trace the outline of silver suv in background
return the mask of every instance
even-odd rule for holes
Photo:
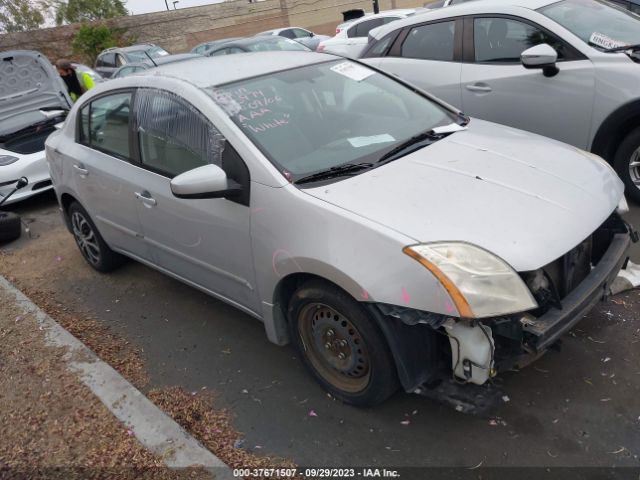
[[[55,189],[68,226],[88,264],[103,273],[117,267],[126,255],[227,302],[264,322],[268,338],[279,345],[292,341],[307,367],[324,388],[343,401],[369,406],[387,399],[399,386],[409,392],[440,392],[433,387],[471,382],[450,398],[463,410],[478,399],[477,385],[487,385],[495,374],[537,358],[599,301],[625,261],[630,240],[629,229],[617,214],[625,209],[622,183],[603,159],[579,149],[532,134],[468,117],[392,76],[351,61],[317,53],[284,51],[197,58],[161,66],[152,71],[103,83],[84,95],[74,106],[63,129],[47,139],[47,154]]]
[[[101,52],[96,59],[95,70],[105,78],[110,78],[116,70],[129,63],[147,62],[153,59],[169,55],[169,53],[161,47],[153,44],[142,44],[126,47],[115,47],[107,49]]]
[[[627,195],[640,202],[640,16],[604,0],[513,0],[508,2],[490,1],[474,1],[437,10],[381,27],[372,32],[368,48],[363,55],[365,62],[393,73],[461,109],[469,115],[541,134],[598,154],[612,164],[625,184]]]

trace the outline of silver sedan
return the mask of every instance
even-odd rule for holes
[[[371,406],[386,399],[401,386],[406,392],[438,392],[464,411],[494,374],[538,357],[600,300],[627,257],[631,229],[617,215],[625,206],[622,182],[602,159],[570,146],[521,131],[471,118],[396,78],[356,62],[309,52],[268,52],[237,57],[199,58],[156,68],[151,72],[98,85],[75,105],[62,129],[47,139],[47,155],[55,188],[65,220],[88,264],[100,272],[111,271],[128,256],[237,307],[264,322],[268,339],[280,345],[292,342],[319,383],[341,401]],[[471,401],[459,403],[464,394],[442,388],[453,376],[466,385]]]

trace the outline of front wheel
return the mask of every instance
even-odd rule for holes
[[[322,386],[335,397],[347,403],[359,406],[372,406],[385,400],[398,389],[398,383],[395,364],[389,347],[382,333],[365,311],[353,298],[330,283],[318,280],[313,280],[301,285],[290,300],[288,313],[291,337],[305,364]]]
[[[614,168],[625,185],[625,192],[626,196],[635,202],[640,204],[640,128],[636,128],[624,138],[617,150],[614,159]]]

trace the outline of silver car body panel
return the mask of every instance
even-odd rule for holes
[[[375,29],[371,33],[377,40],[397,29],[426,22],[479,14],[510,15],[532,21],[552,32],[586,56],[587,60],[557,62],[561,74],[550,78],[544,77],[539,70],[527,70],[521,65],[496,65],[409,59],[398,57],[366,58],[365,62],[394,74],[439,97],[472,116],[545,135],[590,150],[600,125],[616,110],[631,101],[640,99],[639,65],[635,63],[624,53],[606,53],[593,48],[567,29],[535,10],[553,3],[553,0],[486,1],[470,2],[430,11],[419,16],[401,20]],[[476,84],[491,87],[491,92],[469,91]]]
[[[401,250],[406,246],[422,241],[461,239],[484,247],[508,261],[515,269],[534,269],[565,253],[593,232],[622,199],[622,185],[610,168],[572,148],[531,134],[473,119],[469,128],[383,167],[321,187],[299,189],[288,182],[203,89],[211,83],[210,71],[219,72],[218,84],[274,71],[329,60],[330,56],[301,52],[263,52],[240,64],[232,56],[197,59],[154,69],[152,73],[113,80],[86,93],[86,100],[115,89],[142,87],[167,89],[184,98],[212,121],[245,161],[251,175],[251,203],[248,208],[224,199],[181,200],[170,195],[169,179],[119,160],[107,170],[113,175],[105,181],[99,153],[75,143],[76,112],[85,99],[72,109],[64,128],[47,139],[47,154],[58,199],[68,194],[80,201],[94,218],[99,211],[107,220],[98,224],[111,246],[230,303],[263,320],[269,339],[279,344],[287,341],[275,294],[283,278],[300,273],[316,275],[332,281],[359,301],[384,303],[453,316],[457,314],[445,289],[433,275]],[[144,188],[158,201],[154,207],[135,200]],[[100,190],[109,198],[110,206],[95,206]],[[74,167],[79,161],[88,173],[85,177]],[[82,185],[93,175],[95,186]],[[107,210],[121,209],[110,218]],[[118,218],[125,213],[130,225]]]

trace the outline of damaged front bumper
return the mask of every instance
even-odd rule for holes
[[[609,247],[601,259],[584,280],[562,300],[561,309],[553,308],[538,318],[527,316],[520,319],[523,330],[523,345],[532,352],[541,352],[546,350],[585,316],[597,303],[606,299],[609,295],[611,286],[617,275],[628,259],[628,251],[631,241],[629,233],[620,233],[615,235]]]
[[[637,233],[615,213],[591,237],[563,257],[540,269],[547,276],[555,297],[545,290],[538,298],[549,300],[535,311],[478,320],[452,318],[436,314],[385,304],[369,304],[368,308],[377,321],[389,342],[404,389],[448,403],[461,412],[484,413],[499,401],[502,393],[490,379],[500,372],[527,365],[551,348],[599,302],[610,296],[610,288],[618,273],[628,260],[628,251],[632,241],[637,241]],[[531,276],[538,272],[524,272],[523,277]],[[440,350],[440,356],[435,354],[435,350]]]

